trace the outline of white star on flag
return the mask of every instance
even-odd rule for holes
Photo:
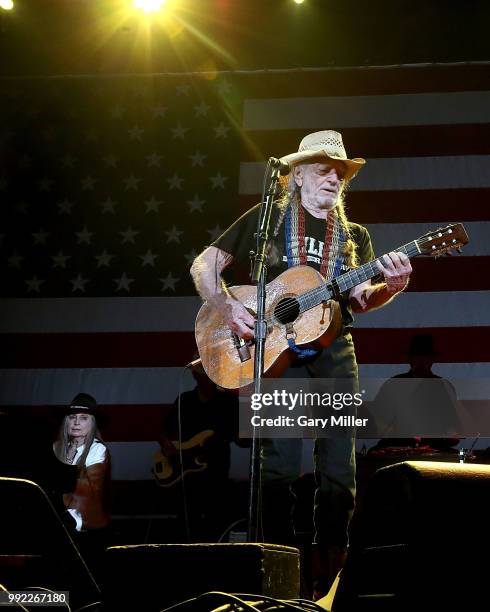
[[[70,257],[70,256],[65,255],[64,256],[62,251],[60,250],[57,255],[50,257],[53,261],[53,268],[66,268],[66,261],[71,258]]]
[[[134,140],[141,141],[144,130],[137,125],[136,125],[131,128],[128,131],[130,139],[130,140]]]
[[[148,265],[154,267],[155,263],[155,259],[159,256],[157,255],[152,253],[149,249],[146,254],[138,256],[142,259],[142,266],[144,266]]]
[[[216,175],[213,177],[209,177],[210,182],[211,181],[213,190],[214,189],[219,188],[224,189],[225,185],[225,181],[227,181],[229,177],[224,176],[218,171]]]
[[[110,113],[113,119],[121,119],[125,113],[125,109],[119,106],[116,106],[110,110]]]
[[[93,190],[95,183],[96,182],[94,178],[89,175],[81,181],[82,186],[82,190]]]
[[[189,130],[189,128],[185,127],[182,126],[179,121],[176,127],[169,129],[172,133],[172,138],[176,139],[180,139],[183,140],[185,135]]]
[[[184,180],[184,179],[180,177],[176,174],[172,175],[174,176],[168,178],[167,181],[169,185],[169,190],[176,189],[180,190],[182,188],[182,184]]]
[[[125,189],[128,190],[138,190],[139,186],[139,182],[143,181],[142,180],[141,178],[136,178],[132,173],[129,177],[122,179],[125,184]]]
[[[45,281],[41,279],[38,279],[37,276],[33,276],[30,280],[25,280],[25,282],[27,286],[27,291],[30,292],[34,292],[39,293],[40,291],[40,287]]]
[[[171,272],[169,272],[167,276],[167,277],[158,279],[161,281],[162,285],[161,292],[168,290],[175,291],[175,285],[180,279],[173,276]]]
[[[75,232],[78,238],[78,244],[82,244],[84,243],[89,244],[91,243],[91,239],[94,234],[93,232],[89,232],[86,226],[85,225],[81,232]]]
[[[196,119],[197,117],[206,116],[209,110],[210,110],[210,106],[208,105],[203,101],[198,105],[194,106],[195,115]]]
[[[22,214],[26,214],[27,212],[27,203],[24,201],[20,201],[15,205],[15,209],[17,213]]]
[[[8,267],[20,269],[21,265],[21,262],[26,258],[22,256],[20,256],[16,251],[9,257],[8,258]]]
[[[153,107],[152,110],[153,118],[164,118],[166,114],[167,108],[163,106],[156,106],[158,107]]]
[[[217,127],[213,128],[215,133],[215,137],[218,138],[225,138],[228,136],[228,132],[231,128],[230,127],[223,124],[223,122],[220,122],[220,123]]]
[[[190,90],[190,85],[186,83],[175,86],[177,87],[176,88],[176,95],[179,96],[188,94]]]
[[[99,135],[95,129],[94,128],[90,128],[86,133],[85,138],[87,142],[97,142],[99,139]]]
[[[109,197],[103,202],[101,202],[102,212],[103,213],[110,213],[114,214],[115,212],[115,207],[117,204],[117,202],[115,202]]]
[[[186,259],[188,266],[190,266],[197,256],[197,253],[195,249],[192,249],[192,251],[184,255],[185,260]]]
[[[130,289],[130,284],[134,282],[135,279],[130,278],[126,275],[125,271],[119,279],[113,279],[116,284],[117,284],[116,291],[119,291],[124,290],[129,293]]]
[[[154,212],[158,213],[159,209],[159,207],[162,203],[162,201],[157,199],[152,195],[150,199],[145,201],[144,203],[146,208],[145,214],[146,214],[153,211]]]
[[[125,230],[127,231],[119,232],[119,234],[123,237],[122,242],[122,244],[129,242],[133,244],[135,243],[134,237],[140,233],[139,231],[132,230],[131,226],[130,226]]]
[[[210,236],[211,241],[213,241],[219,237],[223,232],[223,229],[218,225],[216,225],[213,229],[207,230],[207,232]]]
[[[163,157],[162,155],[158,155],[157,153],[152,153],[151,155],[146,157],[148,167],[156,167],[160,168],[160,163]]]
[[[196,150],[194,154],[189,155],[190,160],[191,158],[192,167],[194,167],[198,166],[203,167],[203,163],[207,156],[199,151],[200,150]]]
[[[61,164],[63,168],[73,168],[76,160],[77,159],[72,156],[73,155],[67,154],[59,160]]]
[[[63,201],[58,203],[59,214],[71,214],[71,211],[74,205],[74,203],[65,198]]]
[[[228,94],[231,90],[232,89],[230,83],[225,79],[223,79],[218,82],[217,87],[218,91],[223,95]]]
[[[34,244],[46,244],[46,239],[50,234],[51,233],[44,231],[41,227],[38,232],[34,233],[31,234],[34,238]]]
[[[106,250],[105,250],[101,253],[102,254],[94,257],[97,261],[97,268],[104,267],[109,267],[111,259],[113,259],[115,255],[108,254]]]
[[[189,205],[191,213],[197,210],[198,212],[202,212],[202,207],[204,203],[205,205],[205,200],[200,199],[198,195],[199,194],[195,194],[192,200],[188,200],[187,203]]]
[[[104,163],[109,167],[116,168],[118,163],[118,158],[116,158],[113,154],[109,154],[109,155],[103,158]]]
[[[169,230],[165,230],[164,232],[167,236],[167,243],[173,242],[180,243],[180,235],[183,234],[183,231],[178,230],[175,225]]]
[[[38,182],[39,190],[45,192],[51,191],[51,188],[54,182],[52,179],[44,178]]]
[[[90,281],[88,280],[90,279],[84,279],[80,274],[74,279],[69,280],[72,284],[72,292],[78,291],[85,292],[85,284]]]

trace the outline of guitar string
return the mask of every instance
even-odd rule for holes
[[[289,314],[297,310],[296,304],[298,303],[296,299],[294,305],[290,304],[282,306],[275,310],[273,315],[265,318],[266,323],[274,323],[278,316]],[[329,284],[329,282],[321,286],[315,288],[298,297],[303,299],[305,295],[309,298],[318,298]],[[423,238],[423,237],[413,242],[419,245],[422,245],[433,240],[433,238],[429,237]],[[372,266],[375,262],[380,261],[384,255],[363,265],[368,265]],[[354,275],[358,269],[354,269],[349,272],[345,273],[345,276],[349,274]],[[451,248],[458,248],[461,244],[452,246]],[[408,247],[411,243],[406,244],[401,249]],[[375,274],[372,276],[376,276],[376,272]]]

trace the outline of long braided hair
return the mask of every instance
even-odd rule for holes
[[[277,246],[277,237],[284,221],[288,206],[301,206],[301,191],[294,178],[292,171],[281,184],[282,189],[282,193],[277,202],[278,214],[272,235],[271,245],[269,249],[268,260],[269,264],[272,265],[279,263],[279,254]],[[345,209],[344,199],[346,187],[344,187],[336,205],[329,213],[335,215],[340,223],[344,232],[345,240],[343,252],[345,263],[349,268],[354,268],[358,266],[357,250],[357,246],[352,237]]]

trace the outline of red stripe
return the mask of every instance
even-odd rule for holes
[[[348,193],[346,198],[348,218],[358,223],[411,223],[436,222],[453,220],[462,221],[490,221],[490,187],[480,189],[450,189],[387,191],[353,191]],[[241,214],[256,204],[260,199],[260,193],[249,195],[240,195],[238,214]]]
[[[437,259],[426,257],[413,259],[411,263],[414,271],[407,291],[417,292],[446,291],[467,291],[490,290],[490,257],[484,256],[479,257],[473,256],[468,257],[458,256],[449,257],[445,256]]]
[[[343,68],[339,70],[314,70],[302,69],[279,72],[269,71],[264,79],[264,72],[240,75],[240,84],[248,98],[270,98],[273,91],[275,98],[306,96],[348,96],[459,91],[482,91],[490,89],[490,71],[488,63],[470,65],[466,64],[456,65],[371,68]]]
[[[375,158],[490,154],[490,124],[469,124],[463,125],[397,126],[382,127],[342,128],[342,136],[347,150],[351,156]],[[296,151],[299,143],[309,129],[291,129],[289,130],[265,130],[245,132],[240,158],[242,162],[261,161],[271,155],[279,156]],[[298,102],[298,112],[302,104]],[[324,127],[319,125],[319,129]]]
[[[178,367],[190,362],[196,349],[193,332],[142,332],[134,333],[12,334],[0,334],[0,343],[2,351],[0,358],[0,368],[72,368],[85,367],[96,368],[119,367]]]
[[[407,363],[407,355],[403,352],[408,350],[412,336],[416,334],[427,333],[433,336],[435,349],[438,353],[436,361],[442,363],[453,363],[488,362],[490,356],[488,348],[490,341],[490,327],[480,327],[414,328],[354,328],[352,334],[355,340],[356,352],[359,363],[378,364]]]
[[[194,349],[194,332],[163,333],[130,333],[68,334],[5,334],[0,336],[3,352],[0,365],[5,368],[78,368],[129,367],[181,367],[191,360]],[[359,363],[400,363],[404,361],[402,352],[413,335],[419,333],[432,333],[442,355],[441,362],[477,362],[489,360],[490,326],[472,327],[424,328],[354,328]]]

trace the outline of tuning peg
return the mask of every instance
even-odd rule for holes
[[[448,256],[452,256],[453,255],[453,251],[450,249],[449,249],[444,253]]]
[[[457,247],[456,250],[460,255],[462,252],[462,251],[461,247]]]

